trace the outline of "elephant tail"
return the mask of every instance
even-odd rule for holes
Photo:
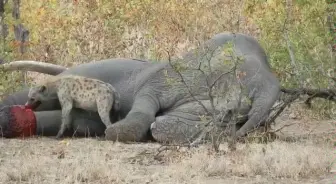
[[[30,71],[42,73],[52,75],[57,75],[61,73],[66,70],[67,70],[67,68],[63,66],[47,63],[35,61],[25,60],[21,60],[23,61],[15,61],[1,65],[0,64],[0,69],[6,71],[12,71],[17,70]]]

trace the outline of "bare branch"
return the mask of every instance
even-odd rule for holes
[[[206,78],[207,86],[208,90],[208,94],[210,102],[213,112],[217,111],[216,110],[215,105],[214,107],[213,91],[214,86],[218,81],[219,80],[225,75],[229,74],[235,71],[236,67],[236,65],[233,67],[227,72],[220,74],[212,83],[212,84],[209,83],[209,79],[208,78],[204,72],[203,70],[199,69]]]
[[[282,113],[284,109],[299,97],[299,95],[292,95],[292,96],[280,105],[278,106],[278,110],[272,115],[269,117],[268,118],[265,122],[266,125],[269,124],[273,123],[278,116]],[[275,109],[271,109],[274,110],[275,112]]]
[[[310,100],[314,98],[322,98],[336,102],[336,90],[332,89],[311,89],[305,88],[295,89],[291,89],[281,88],[281,91],[288,94],[297,95],[295,94],[302,95],[309,95]]]
[[[289,38],[288,33],[288,31],[287,26],[288,20],[290,24],[291,14],[291,9],[292,1],[290,0],[286,0],[286,16],[283,27],[284,37],[285,40],[287,45],[287,49],[290,57],[291,66],[293,67],[295,75],[296,76],[300,79],[299,82],[302,87],[303,80],[302,75],[299,74],[299,71],[295,57],[295,56],[292,45]]]
[[[175,71],[179,76],[181,80],[182,83],[184,84],[188,91],[191,97],[206,111],[207,115],[209,115],[213,116],[214,115],[210,112],[208,110],[203,103],[196,98],[192,92],[190,88],[184,79],[184,78],[180,72],[180,71],[175,70],[175,68],[172,63],[171,61],[171,57],[169,51],[167,51],[168,55],[168,61],[170,65]]]
[[[295,57],[292,46],[289,39],[288,35],[288,31],[286,27],[287,26],[286,23],[287,25],[287,20],[290,20],[291,16],[290,18],[291,12],[291,2],[288,2],[292,0],[286,0],[286,18],[284,22],[284,36],[287,44],[287,48],[290,56],[292,66],[296,69],[297,68],[296,63]]]
[[[203,125],[202,126],[203,128],[192,136],[190,140],[194,140],[193,142],[189,142],[181,145],[189,145],[189,147],[195,147],[199,145],[209,132],[211,132],[214,128],[214,121],[216,121],[216,116],[212,113],[217,111],[214,105],[214,101],[212,92],[215,85],[224,75],[232,73],[236,68],[236,64],[227,72],[220,74],[215,80],[210,82],[209,78],[205,72],[201,69],[202,64],[200,61],[196,70],[202,73],[202,74],[205,78],[208,91],[208,96],[211,104],[212,110],[212,112],[209,112],[209,111],[202,102],[198,100],[192,92],[190,88],[182,75],[180,71],[177,71],[172,63],[171,58],[169,51],[167,51],[168,55],[168,60],[170,65],[175,71],[179,77],[184,86],[187,88],[188,92],[193,99],[204,109],[206,113],[212,117],[212,120],[209,121]],[[213,142],[215,151],[218,151],[218,142],[220,137],[223,133],[222,131],[218,137],[217,135],[215,139],[214,137],[212,141]],[[207,58],[210,70],[210,75],[214,74],[213,73],[213,72],[210,65],[210,58]],[[213,57],[214,53],[211,53],[211,57]]]
[[[295,57],[292,46],[289,39],[288,34],[288,33],[289,32],[285,31],[284,35],[287,45],[287,49],[289,53],[290,57],[291,65],[296,69],[297,69]]]
[[[201,77],[205,76],[205,81],[207,90],[207,94],[211,104],[212,109],[211,113],[207,108],[201,101],[196,98],[190,87],[180,71],[173,65],[171,58],[170,52],[167,50],[169,64],[175,71],[179,77],[181,82],[187,89],[190,96],[203,108],[207,115],[211,115],[211,120],[203,124],[200,130],[190,137],[187,138],[187,142],[180,145],[189,145],[189,147],[194,147],[199,145],[206,136],[214,130],[214,134],[210,134],[214,150],[218,152],[220,140],[223,134],[228,135],[226,130],[222,129],[221,127],[217,127],[217,124],[214,122],[220,121],[215,114],[217,111],[214,104],[214,100],[213,91],[215,86],[220,79],[227,74],[231,74],[238,77],[236,70],[239,64],[240,58],[232,55],[232,52],[230,55],[231,60],[235,65],[226,72],[213,71],[211,67],[211,57],[214,57],[215,52],[208,51],[206,55],[205,61],[209,66],[210,74],[208,75],[202,68],[202,61],[204,61],[204,55],[194,58],[195,61],[203,57],[203,60],[198,62],[198,68],[192,68],[189,70],[195,70],[201,72]],[[228,124],[227,123],[226,129],[230,127],[232,128],[231,135],[234,141],[232,141],[235,146],[235,137],[237,118],[231,117]],[[237,110],[241,107],[242,94],[241,92],[238,99],[239,100],[237,109],[235,109],[232,116],[236,116],[237,114],[236,110]],[[242,92],[243,85],[239,82],[240,88]],[[190,142],[191,139],[194,142]]]
[[[210,121],[205,125],[205,129],[203,130],[195,141],[191,143],[191,146],[198,146],[205,137],[207,133],[214,129],[213,124],[216,120],[213,116],[213,120],[214,121]],[[219,79],[225,75],[230,73],[234,73],[235,76],[236,74],[235,70],[236,72],[238,62],[235,62],[235,65],[227,72],[221,74],[215,79],[211,85],[209,83],[207,79],[207,83],[209,92],[208,94],[210,98],[210,100],[213,100],[212,95],[212,91],[214,86]],[[235,149],[235,142],[236,124],[237,120],[234,116],[238,114],[235,111],[233,114],[233,120],[228,123],[228,125],[231,125],[231,135],[233,138],[230,145],[231,145],[232,148]],[[219,135],[214,138],[212,135],[212,143],[214,148],[217,153],[218,151],[219,146],[218,142],[219,142],[222,135],[223,135],[224,131],[221,131]],[[238,105],[237,109],[239,109],[241,104],[242,94],[243,93],[240,93],[238,101]],[[240,82],[240,88],[242,91],[242,85]],[[203,71],[201,72],[205,75]],[[214,105],[213,108],[215,110]],[[208,64],[210,64],[209,61]],[[213,101],[212,104],[213,106]]]
[[[214,105],[214,100],[212,94],[212,90],[211,86],[209,90],[209,81],[208,77],[205,73],[201,68],[201,64],[203,63],[199,62],[199,65],[197,70],[201,72],[203,74],[206,79],[207,86],[208,90],[208,94],[212,110],[212,112],[215,112],[216,109]],[[208,61],[209,66],[210,65],[210,61]],[[210,73],[212,72],[211,70],[211,66],[210,69]]]

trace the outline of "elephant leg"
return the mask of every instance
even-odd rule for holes
[[[73,136],[78,137],[89,137],[102,136],[104,135],[105,127],[99,118],[99,115],[96,113],[92,113],[79,109],[73,109],[71,112],[73,118],[72,127],[71,129],[67,129],[64,134],[65,137]],[[41,111],[35,112],[36,122],[36,134],[43,136],[56,136],[58,132],[59,128],[61,124],[61,112],[59,109],[54,111]]]
[[[196,101],[191,103],[185,104],[168,112],[163,115],[156,117],[155,122],[152,123],[150,129],[152,136],[156,141],[163,143],[191,143],[199,136],[207,122],[201,118],[205,113],[204,109]],[[220,133],[220,131],[225,131],[229,122],[233,121],[233,109],[227,109],[221,118],[217,119],[221,122],[216,122],[216,133]],[[251,107],[248,105],[241,107],[238,111],[238,115],[235,121],[237,130],[248,120],[248,113]],[[207,104],[205,101],[203,104]]]
[[[145,140],[148,136],[148,131],[152,122],[155,121],[155,115],[159,110],[159,106],[158,99],[153,94],[147,91],[136,96],[131,110],[125,118],[111,125],[107,126],[105,132],[105,136],[106,140],[125,142],[136,142]]]

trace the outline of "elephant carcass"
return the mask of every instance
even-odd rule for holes
[[[202,88],[207,82],[199,71],[187,70],[181,72],[184,82],[182,82],[179,73],[172,68],[169,62],[153,63],[129,59],[111,59],[78,65],[65,70],[59,75],[74,74],[95,78],[112,84],[121,95],[121,101],[120,120],[105,129],[105,138],[109,140],[130,141],[140,141],[148,138],[148,132],[159,142],[172,142],[189,141],[193,134],[199,130],[203,122],[201,117],[207,114],[201,104],[205,107],[210,108],[211,104],[206,90]],[[214,45],[222,46],[230,40],[234,41],[235,45],[234,50],[244,56],[244,62],[239,66],[239,70],[247,74],[238,80],[235,75],[226,75],[220,78],[216,84],[217,88],[225,88],[228,84],[231,90],[226,98],[217,100],[219,108],[235,109],[238,104],[232,103],[237,97],[237,92],[240,82],[247,88],[247,100],[251,100],[251,106],[246,123],[236,132],[241,137],[264,119],[277,98],[279,91],[278,81],[271,72],[264,51],[254,39],[244,34],[221,33],[216,35],[205,44],[214,42]],[[43,104],[38,108],[37,121],[38,127],[43,127],[44,131],[48,129],[49,135],[57,134],[57,129],[53,128],[59,124],[59,103],[55,102]],[[86,126],[100,131],[104,129],[100,119],[92,117],[81,111],[75,111],[74,121],[81,122],[74,125]],[[11,95],[3,101],[3,105],[25,104],[27,90]],[[195,52],[191,51],[184,55],[185,61],[194,65],[198,63],[199,57]],[[212,81],[222,74],[215,71],[210,77]],[[51,112],[53,110],[55,118],[49,113],[47,118],[43,115],[45,111]],[[97,127],[92,128],[94,125],[96,121]],[[230,102],[225,101],[231,98]],[[187,89],[185,84],[189,85]]]
[[[199,65],[199,63],[206,63],[208,62],[214,65],[214,63],[219,63],[228,58],[222,54],[225,46],[228,47],[228,44],[232,44],[234,57],[241,57],[244,63],[240,67],[237,72],[243,74],[241,80],[243,84],[247,89],[248,96],[251,100],[251,109],[248,115],[248,120],[238,131],[236,135],[241,137],[257,125],[263,122],[268,115],[272,106],[279,97],[280,93],[280,84],[277,78],[272,72],[267,56],[264,50],[257,41],[257,40],[250,36],[239,33],[221,33],[214,36],[199,47],[183,55],[182,60],[188,63],[194,63],[191,65]],[[242,107],[248,106],[248,104],[243,104]]]
[[[248,121],[235,133],[238,137],[243,136],[267,118],[271,108],[279,96],[280,89],[278,80],[271,71],[264,51],[255,39],[249,36],[242,34],[221,33],[216,35],[202,46],[186,54],[182,60],[190,69],[186,69],[179,72],[176,72],[171,63],[162,63],[147,69],[142,72],[138,81],[136,91],[133,107],[125,118],[108,127],[105,132],[107,139],[112,140],[120,139],[123,140],[139,140],[145,133],[147,127],[151,126],[151,132],[153,137],[160,142],[172,141],[177,142],[184,142],[189,141],[193,134],[198,131],[202,124],[201,117],[207,113],[206,110],[212,106],[209,100],[208,90],[204,86],[215,81],[217,88],[222,89],[227,94],[222,98],[217,99],[218,108],[234,109],[238,107],[238,100],[242,99],[243,106],[251,104],[251,108],[248,114]],[[204,57],[204,55],[210,54],[213,59],[204,61],[204,63],[208,62],[212,65],[221,61],[221,52],[217,52],[231,40],[233,43],[233,49],[237,56],[242,56],[243,63],[238,64],[236,73],[238,76],[230,74],[226,75],[222,75],[224,71],[215,69],[210,73],[208,81],[203,75],[203,71],[195,70]],[[238,91],[246,94],[242,98]],[[160,111],[160,115],[156,114]]]

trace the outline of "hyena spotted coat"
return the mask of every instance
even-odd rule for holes
[[[59,131],[56,138],[62,137],[66,129],[70,127],[71,123],[71,117],[70,112],[74,107],[86,110],[98,112],[99,116],[106,127],[111,124],[110,115],[110,110],[118,111],[120,108],[119,103],[120,95],[111,84],[95,79],[80,76],[72,75],[64,75],[62,76],[55,76],[51,77],[45,81],[41,84],[31,88],[28,94],[28,100],[26,105],[33,105],[36,103],[42,103],[47,100],[56,99],[58,98],[62,108],[62,123]]]

